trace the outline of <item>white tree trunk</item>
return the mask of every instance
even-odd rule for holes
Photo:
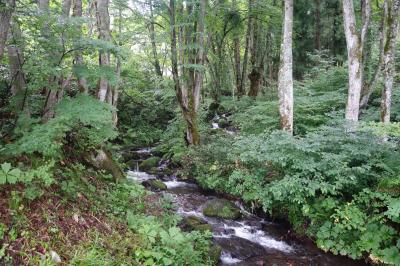
[[[292,54],[292,42],[293,20],[293,0],[284,0],[284,10],[283,33],[282,41],[281,46],[281,53],[280,57],[281,63],[279,71],[278,82],[279,104],[280,119],[281,129],[293,134],[293,80],[292,61],[293,63]]]
[[[390,122],[390,117],[391,99],[393,86],[393,82],[395,73],[395,57],[396,43],[398,32],[400,2],[400,0],[385,0],[384,4],[385,14],[385,21],[384,25],[387,27],[384,29],[386,32],[385,36],[386,36],[385,44],[383,48],[383,64],[384,86],[382,93],[381,110],[381,122],[388,123]]]
[[[348,58],[348,74],[349,80],[348,97],[345,116],[346,120],[352,121],[354,122],[358,121],[360,101],[361,92],[362,88],[362,51],[361,38],[357,30],[354,8],[352,0],[343,0],[343,6],[344,28],[346,38]]]

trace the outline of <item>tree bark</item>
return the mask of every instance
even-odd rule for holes
[[[293,20],[293,0],[284,0],[284,13],[283,30],[281,48],[281,65],[279,70],[278,83],[279,105],[280,119],[281,129],[290,133],[293,134],[293,77],[292,63],[293,61],[292,50],[292,42]]]
[[[181,54],[178,55],[177,45],[176,20],[175,0],[170,0],[169,5],[169,9],[171,34],[171,54],[172,74],[174,82],[176,95],[185,121],[187,125],[187,129],[185,135],[185,140],[188,145],[200,145],[200,136],[198,128],[197,116],[198,109],[200,102],[200,98],[203,81],[203,69],[196,68],[196,70],[190,69],[186,69],[183,67],[184,53],[189,57],[189,62],[193,62],[202,67],[204,63],[204,23],[206,0],[201,0],[199,6],[199,17],[197,23],[185,26],[186,31],[181,27],[179,38],[181,43],[189,44],[193,41],[191,33],[194,28],[195,32],[198,37],[194,39],[197,41],[199,47],[194,55],[190,49],[187,53],[181,50]],[[181,82],[181,79],[178,67],[178,58],[180,58],[182,68],[181,75],[185,75],[185,82]],[[193,6],[187,6],[188,13],[191,14]]]
[[[381,74],[383,58],[383,50],[385,38],[385,13],[384,11],[381,17],[381,21],[379,31],[379,55],[378,64],[374,71],[373,75],[369,81],[364,80],[364,82],[361,94],[360,107],[361,109],[367,107],[370,97],[373,92],[374,91],[380,75]]]
[[[321,50],[321,10],[321,0],[314,0],[315,4],[315,49],[319,51],[320,50]]]
[[[381,110],[381,122],[390,123],[391,103],[393,83],[395,72],[395,61],[396,41],[398,33],[399,15],[400,4],[400,0],[385,0],[384,4],[386,25],[386,38],[384,46],[383,60],[383,64],[384,86],[382,93]]]
[[[43,109],[42,118],[43,122],[46,122],[55,116],[55,107],[58,102],[62,99],[64,93],[64,89],[68,86],[71,78],[69,77],[65,78],[61,77],[54,77],[49,77],[49,84],[46,90],[46,97],[45,104]],[[69,16],[71,8],[71,0],[63,0],[62,5],[62,12],[61,17],[64,22]],[[45,16],[49,11],[49,0],[39,0],[39,7],[40,11],[44,13]],[[61,46],[64,46],[65,41],[64,37],[66,36],[62,35],[60,40]],[[51,56],[56,57],[61,55],[54,51]],[[47,33],[45,28],[42,33],[45,37],[49,34]]]
[[[4,0],[6,1],[0,3],[0,61],[2,60],[7,39],[9,31],[12,14],[15,8],[15,0]]]
[[[252,45],[251,40],[252,42],[253,28],[253,18],[252,20],[253,15],[253,11],[254,0],[248,0],[248,22],[246,36],[246,44],[244,54],[242,69],[240,86],[238,92],[238,97],[239,97],[245,94],[245,80],[247,75],[247,71],[248,57],[249,50]]]
[[[23,47],[21,40],[22,36],[19,24],[13,21],[10,28],[11,30],[10,34],[9,34],[11,42],[7,47],[8,56],[10,69],[11,83],[11,93],[15,100],[15,110],[18,112],[24,110],[29,116],[29,111],[26,102],[26,95],[27,91],[26,82],[26,78],[22,68],[24,62]]]
[[[83,0],[74,0],[72,16],[74,17],[81,18],[83,14],[82,1]],[[86,78],[81,76],[77,76],[78,82],[78,87],[81,93],[83,93],[87,94],[88,92],[88,87]],[[75,54],[75,66],[83,66],[84,64],[82,53],[79,49],[78,49]],[[78,26],[78,30],[81,34],[82,33],[82,29],[81,25]]]
[[[99,39],[107,42],[111,41],[110,26],[110,20],[108,8],[109,8],[109,0],[96,0],[95,4],[96,8],[97,27],[99,32]],[[111,104],[112,99],[112,95],[110,95],[110,89],[109,83],[106,77],[102,76],[99,80],[97,98],[102,102],[107,102]],[[101,51],[99,57],[99,63],[101,67],[110,67],[110,53],[103,51]]]
[[[360,36],[357,29],[354,8],[352,0],[343,0],[343,7],[344,27],[346,39],[347,46],[348,60],[348,72],[349,80],[348,97],[345,116],[346,120],[352,121],[354,122],[358,121],[360,101],[361,90],[363,81],[362,80],[363,73],[362,62],[362,43],[363,39],[362,36],[365,36],[365,32],[363,28]]]
[[[156,71],[157,76],[162,77],[163,75],[158,57],[156,41],[155,34],[154,19],[153,8],[153,4],[152,0],[149,1],[150,11],[150,22],[148,27],[149,29],[153,57],[154,63],[155,73]]]

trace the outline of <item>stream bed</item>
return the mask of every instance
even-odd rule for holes
[[[327,253],[322,251],[309,241],[304,242],[288,237],[288,229],[276,223],[265,220],[248,212],[241,206],[240,202],[233,202],[242,210],[243,216],[238,220],[230,220],[203,216],[202,209],[205,203],[211,200],[218,198],[218,196],[204,192],[200,187],[193,183],[177,180],[175,176],[158,176],[139,171],[137,167],[135,170],[127,172],[127,178],[140,182],[144,182],[151,179],[160,179],[167,187],[166,191],[156,192],[167,194],[172,197],[175,211],[180,215],[184,217],[196,217],[208,223],[212,228],[213,242],[222,247],[222,251],[220,259],[220,265],[242,265],[246,266],[259,265],[259,266],[268,265],[274,266],[287,265],[297,266],[298,265],[330,265],[335,266],[366,265],[363,261],[354,261],[348,258]]]

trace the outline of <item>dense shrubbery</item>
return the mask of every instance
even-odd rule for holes
[[[253,206],[260,207],[273,216],[288,219],[298,234],[303,234],[315,239],[317,243],[322,249],[354,258],[369,256],[371,260],[397,265],[400,261],[400,235],[399,231],[400,195],[400,153],[398,144],[400,132],[396,123],[387,127],[379,124],[371,124],[359,125],[356,131],[352,125],[338,124],[344,104],[345,72],[342,68],[334,68],[324,72],[313,80],[309,79],[298,85],[295,109],[295,123],[297,136],[293,137],[283,132],[277,131],[278,123],[277,103],[273,100],[263,100],[255,102],[248,99],[241,100],[237,105],[230,101],[223,102],[224,108],[234,113],[230,118],[241,131],[233,137],[222,132],[215,134],[209,134],[202,146],[191,150],[184,160],[186,175],[193,175],[202,186],[241,197]]]
[[[112,124],[112,110],[110,106],[97,100],[90,96],[84,95],[80,95],[74,98],[66,98],[57,105],[56,112],[56,117],[52,119],[47,123],[39,123],[33,119],[20,119],[16,131],[16,141],[11,144],[6,145],[3,154],[16,156],[26,154],[30,155],[35,154],[39,154],[45,157],[56,158],[64,157],[62,147],[69,142],[76,148],[83,150],[98,146],[116,137],[116,131]]]

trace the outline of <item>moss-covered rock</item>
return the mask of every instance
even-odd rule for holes
[[[111,152],[108,151],[104,149],[98,149],[90,152],[85,153],[83,157],[83,158],[86,162],[88,164],[97,170],[105,170],[105,171],[113,176],[115,180],[121,180],[125,179],[125,174],[122,170],[120,166],[118,164],[113,158]]]
[[[203,214],[206,216],[213,217],[217,217],[225,219],[229,219],[233,220],[238,219],[241,217],[241,213],[239,208],[233,203],[227,200],[223,199],[214,199],[207,202],[206,203],[203,208]]]
[[[215,265],[218,264],[219,261],[221,256],[222,248],[221,246],[217,245],[212,245],[209,250],[209,256],[211,260]]]
[[[149,187],[157,191],[162,190],[166,190],[167,188],[166,184],[165,184],[161,181],[157,179],[149,179],[151,180],[144,181],[143,184],[145,187]]]
[[[200,218],[199,218],[195,216],[188,216],[183,219],[181,223],[182,228],[186,231],[192,231],[194,230],[202,232],[208,231],[212,231],[212,226]]]
[[[155,167],[157,167],[161,159],[160,157],[151,157],[145,160],[140,163],[139,168],[142,171],[146,171],[150,170]]]

